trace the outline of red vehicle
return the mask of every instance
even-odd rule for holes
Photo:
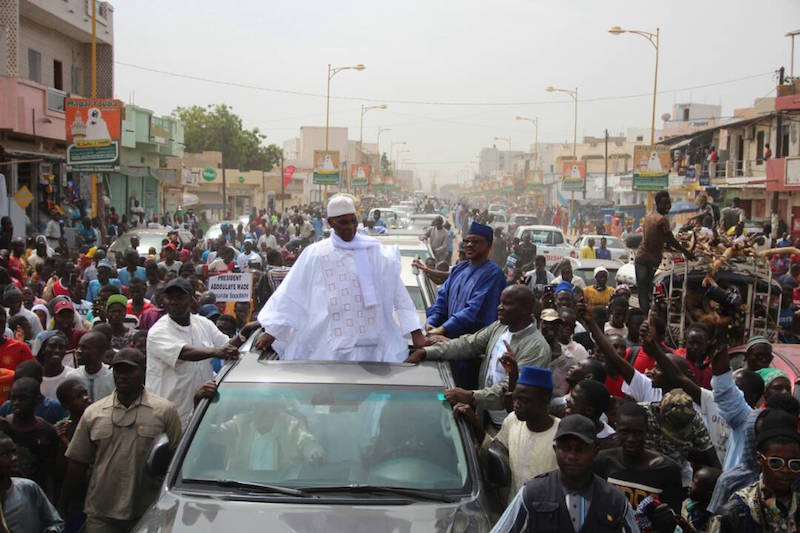
[[[785,372],[793,386],[793,395],[800,400],[800,387],[796,387],[800,379],[800,344],[792,344],[772,343],[773,357],[772,366]],[[730,349],[730,357],[733,359],[738,356],[744,357],[746,350],[746,346],[742,345]]]

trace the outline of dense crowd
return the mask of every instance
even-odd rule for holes
[[[695,259],[669,225],[670,195],[658,193],[655,211],[644,218],[636,261],[637,295],[626,285],[609,286],[608,271],[599,265],[590,284],[574,274],[568,260],[555,278],[529,236],[518,241],[491,227],[491,214],[465,205],[428,200],[417,204],[418,211],[441,214],[422,235],[433,257],[413,263],[439,287],[423,325],[399,277],[398,253],[374,238],[388,231],[379,212],[359,220],[356,206],[348,196],[335,196],[324,210],[302,207],[283,213],[254,212],[247,223],[222,223],[219,237],[207,239],[208,222],[189,213],[147,222],[136,212],[132,220],[110,213],[103,232],[89,220],[82,221],[78,247],[68,247],[59,227],[25,239],[14,238],[10,220],[0,222],[0,330],[0,389],[9,397],[0,408],[0,481],[3,491],[0,531],[129,531],[156,498],[160,483],[145,469],[145,459],[157,435],[165,434],[174,449],[198,402],[218,393],[214,377],[226,361],[237,359],[240,346],[258,331],[255,348],[276,351],[278,358],[396,362],[449,361],[456,386],[443,392],[456,416],[468,422],[487,478],[498,449],[507,456],[511,474],[506,487],[492,485],[491,497],[502,514],[495,527],[499,531],[798,531],[799,412],[790,376],[773,365],[773,341],[755,334],[746,339],[743,358],[730,356],[731,323],[695,317],[683,331],[672,332],[665,301],[653,281],[664,251]],[[797,327],[795,300],[800,260],[787,242],[767,242],[780,250],[769,263],[783,290],[773,327],[784,343],[794,341]],[[252,299],[239,302],[219,302],[207,286],[210,276],[240,272],[253,274]],[[136,238],[115,254],[104,243],[132,227],[160,228],[166,232],[161,246],[140,255]],[[708,274],[702,297],[712,305],[716,317],[737,306],[736,291]],[[703,206],[695,224],[715,234],[739,227],[742,216],[717,217]],[[564,209],[548,209],[536,216],[562,224]],[[601,241],[592,251],[598,258],[606,247]]]

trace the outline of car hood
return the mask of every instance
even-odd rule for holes
[[[315,533],[321,531],[328,533],[368,533],[465,532],[484,533],[490,530],[489,520],[477,500],[469,500],[451,504],[447,503],[416,501],[408,505],[394,505],[384,504],[362,505],[353,503],[337,504],[280,503],[224,500],[216,498],[200,498],[179,496],[167,491],[144,515],[133,531],[137,533],[165,532],[178,533],[188,532],[197,533],[227,531],[265,531],[303,533]]]

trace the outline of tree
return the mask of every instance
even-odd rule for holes
[[[224,104],[205,107],[200,106],[178,107],[171,114],[182,121],[184,128],[185,151],[194,153],[209,150],[222,151],[225,167],[243,170],[257,170],[268,171],[278,165],[282,156],[282,149],[273,144],[266,146],[262,144],[266,137],[256,128],[247,131],[243,126],[241,118],[233,112],[232,108]]]

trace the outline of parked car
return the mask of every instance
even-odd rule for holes
[[[502,228],[505,235],[509,234],[508,233],[508,222],[507,216],[503,213],[491,213],[493,219],[490,225],[493,228]]]
[[[614,260],[580,259],[568,257],[572,265],[573,274],[583,279],[587,287],[594,284],[594,269],[599,266],[605,267],[608,272],[608,286],[614,287],[618,284],[617,273],[619,268],[624,265],[619,261]],[[561,275],[561,262],[554,265],[550,270],[556,278]]]
[[[607,242],[607,249],[611,252],[611,259],[627,262],[629,254],[624,242],[619,238],[609,235],[585,235],[575,240],[574,247],[570,257],[579,258],[581,248],[587,245],[589,238],[594,239],[595,245],[595,249],[600,248],[600,239],[605,238]]]
[[[396,229],[404,227],[403,215],[399,212],[395,211],[390,208],[384,208],[373,208],[369,210],[368,217],[369,220],[374,220],[374,215],[375,211],[380,211],[381,215],[381,219],[384,223],[387,229]]]
[[[417,365],[359,362],[276,361],[253,352],[220,371],[218,396],[200,402],[171,460],[165,435],[157,439],[146,461],[151,473],[165,476],[159,496],[133,530],[138,532],[287,531],[308,533],[318,531],[488,532],[496,515],[491,512],[475,449],[466,422],[455,418],[443,391],[453,384],[447,363],[428,362]],[[277,433],[283,444],[275,447],[269,459],[258,458],[252,453],[257,432]],[[501,479],[508,480],[507,463],[503,462],[502,472]]]
[[[109,247],[109,258],[114,260],[117,254],[122,254],[131,247],[131,237],[136,236],[139,240],[139,245],[136,251],[142,256],[147,255],[150,248],[152,247],[161,252],[163,239],[167,239],[168,228],[164,227],[159,229],[132,229],[118,237]],[[189,245],[192,239],[192,235],[189,231],[181,229],[178,232],[179,239],[184,246]]]
[[[508,217],[508,225],[507,232],[509,235],[513,235],[518,227],[523,226],[527,226],[534,225],[538,224],[538,217],[533,214],[521,214],[513,214]]]
[[[521,240],[527,235],[531,235],[531,240],[537,247],[537,254],[546,256],[547,265],[552,265],[569,256],[572,248],[560,228],[554,226],[538,225],[519,226],[513,236]]]
[[[394,232],[395,234],[414,235],[420,236],[427,228],[430,227],[433,220],[440,215],[436,214],[422,214],[418,213],[410,216],[409,224],[406,227]]]

